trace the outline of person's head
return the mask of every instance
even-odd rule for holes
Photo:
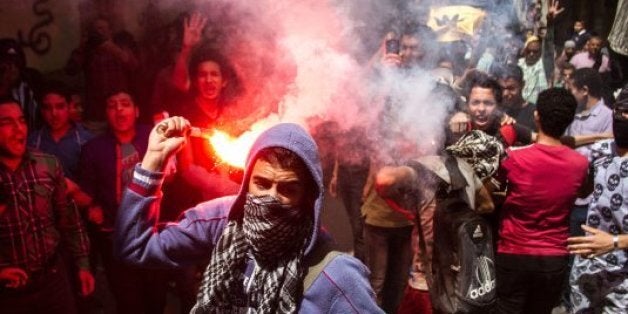
[[[620,148],[624,149],[628,149],[628,85],[626,85],[621,91],[617,98],[613,112],[613,132],[615,140],[616,145]]]
[[[563,82],[564,82],[564,86],[566,89],[570,89],[571,84],[573,83],[573,75],[575,71],[576,70],[574,65],[570,63],[565,63],[562,67],[560,71],[560,77]]]
[[[589,102],[596,102],[603,97],[603,83],[600,75],[597,70],[590,68],[582,68],[576,70],[573,75],[573,81],[570,85],[570,90],[580,106],[584,106]]]
[[[575,55],[576,49],[576,43],[572,40],[566,40],[564,44],[564,52],[567,57],[570,58],[574,55]]]
[[[426,46],[427,42],[433,39],[433,31],[429,28],[423,25],[410,24],[405,27],[400,36],[400,55],[403,67],[410,67],[423,64],[426,55]]]
[[[18,43],[13,39],[6,38],[4,39],[0,39],[0,94],[8,94],[9,89],[13,87],[19,80],[21,71],[25,66],[25,57],[23,51]]]
[[[584,21],[580,20],[575,20],[573,28],[575,33],[579,33],[581,31],[585,29],[585,25]]]
[[[16,100],[8,97],[0,98],[0,158],[7,159],[18,159],[22,157],[26,151],[26,142],[28,129],[26,121],[20,105]]]
[[[119,90],[111,93],[109,95],[106,99],[106,115],[108,124],[111,130],[115,133],[125,133],[134,130],[136,121],[139,115],[139,109],[135,104],[130,92],[123,90]]]
[[[97,41],[102,42],[108,40],[112,38],[112,31],[110,22],[107,18],[100,16],[102,17],[98,17],[91,22],[89,30],[90,36],[97,37],[91,39],[97,39]]]
[[[542,53],[541,47],[541,43],[539,38],[535,36],[531,36],[526,42],[523,52],[525,61],[527,65],[533,65],[540,60]]]
[[[519,106],[524,102],[522,94],[523,86],[524,88],[523,72],[519,66],[515,65],[506,65],[497,71],[497,75],[498,81],[502,89],[502,93],[503,97],[502,104],[505,107],[515,107]]]
[[[226,59],[221,55],[214,51],[202,49],[192,57],[189,68],[192,89],[201,100],[211,102],[215,102],[224,99],[228,86],[235,86],[236,75],[233,69]]]
[[[592,36],[587,42],[586,50],[591,56],[595,56],[600,55],[603,44],[603,40],[601,37],[597,36]]]
[[[316,188],[313,180],[303,160],[293,152],[287,149],[280,147],[270,147],[262,150],[258,153],[257,158],[254,162],[248,186],[248,192],[252,195],[257,197],[266,196],[271,196],[277,199],[281,204],[299,208],[303,210],[312,206],[313,196],[317,195],[311,191]]]
[[[496,108],[501,105],[502,97],[502,92],[501,87],[497,81],[487,75],[477,75],[470,83],[468,87],[467,104],[467,110],[471,118],[471,121],[474,129],[487,130],[494,124],[499,117],[499,110]]]
[[[566,129],[572,122],[576,113],[577,103],[573,95],[565,89],[561,88],[551,88],[541,92],[538,97],[536,106],[535,119],[538,129],[548,136],[557,139],[563,135]]]
[[[61,82],[48,82],[40,93],[40,108],[42,117],[49,128],[53,131],[63,130],[69,127],[71,123],[70,114],[70,94],[67,88]]]

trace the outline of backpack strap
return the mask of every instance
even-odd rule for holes
[[[468,185],[458,166],[457,160],[451,155],[447,154],[444,158],[444,163],[447,170],[449,174],[451,183],[450,186],[450,191],[455,191],[463,189]]]
[[[311,252],[306,257],[304,262],[307,269],[306,275],[303,280],[303,292],[307,291],[329,262],[342,253],[340,251],[334,250],[335,247],[332,240],[323,238],[318,238],[320,239]]]
[[[419,242],[419,248],[420,252],[419,256],[426,278],[428,287],[428,291],[431,291],[431,287],[433,287],[432,265],[428,262],[427,255],[426,243],[422,225],[419,213],[420,213],[420,208],[418,208],[415,217],[415,223],[418,230]],[[435,199],[426,204],[428,205]]]
[[[309,267],[306,275],[303,280],[303,289],[304,293],[309,289],[315,280],[320,274],[323,270],[333,259],[341,254],[341,252],[333,250],[328,252],[322,260],[317,264],[313,265]]]

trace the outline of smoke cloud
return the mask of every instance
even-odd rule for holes
[[[238,73],[244,92],[238,105],[258,122],[268,117],[268,125],[278,121],[298,123],[310,127],[314,121],[333,121],[340,133],[350,130],[359,130],[354,142],[344,149],[363,147],[364,153],[388,162],[415,154],[435,154],[443,142],[446,117],[453,109],[455,100],[434,92],[436,80],[427,69],[417,67],[410,70],[390,69],[380,65],[382,40],[387,32],[404,28],[409,20],[415,23],[426,23],[431,1],[391,1],[247,0],[194,1],[195,8],[210,19],[205,36],[229,58]],[[423,48],[431,59],[437,60],[442,46],[435,42],[425,42]],[[457,3],[468,2],[490,10],[507,10],[488,1],[448,1]],[[486,34],[509,21],[501,19],[487,29]],[[501,11],[495,15],[505,16]],[[173,4],[163,3],[168,8]]]

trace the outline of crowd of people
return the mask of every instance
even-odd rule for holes
[[[13,39],[0,39],[0,307],[3,313],[94,313],[104,306],[93,296],[96,288],[107,288],[114,297],[116,313],[164,313],[168,290],[177,296],[181,313],[442,313],[432,274],[440,261],[434,252],[446,250],[435,242],[440,226],[433,222],[450,198],[457,197],[492,226],[495,278],[486,278],[482,294],[495,293],[494,313],[548,313],[561,308],[568,313],[624,313],[628,307],[628,83],[626,64],[628,51],[612,51],[604,38],[587,28],[583,20],[573,21],[573,36],[561,45],[555,45],[553,23],[564,9],[551,0],[543,28],[503,30],[488,22],[477,34],[446,39],[418,21],[405,20],[395,25],[365,66],[371,81],[391,76],[411,82],[419,72],[432,87],[425,101],[448,105],[428,154],[393,121],[404,91],[386,86],[374,92],[378,121],[346,129],[337,121],[316,117],[303,126],[282,122],[261,133],[250,150],[242,171],[221,162],[207,138],[189,136],[192,126],[216,127],[237,135],[248,129],[261,108],[246,108],[238,99],[243,91],[237,69],[203,33],[209,21],[199,12],[181,15],[174,24],[163,68],[148,70],[147,57],[127,31],[114,33],[108,19],[100,17],[91,21],[85,40],[72,54],[65,68],[68,74],[83,73],[84,83],[80,89],[66,82],[47,80],[35,69],[29,68],[22,47]],[[337,251],[321,221],[326,197],[340,197],[347,214],[354,246],[350,254]],[[489,32],[504,42],[481,41]],[[98,270],[103,271],[106,284],[94,278]]]

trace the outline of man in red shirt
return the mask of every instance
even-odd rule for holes
[[[568,256],[566,241],[569,234],[569,212],[581,186],[587,175],[588,163],[586,159],[576,152],[560,143],[560,137],[574,118],[577,103],[575,99],[567,90],[553,88],[540,93],[534,117],[539,133],[537,143],[519,148],[510,148],[501,166],[501,176],[507,180],[508,193],[500,215],[498,253],[496,258],[498,306],[498,313],[550,313],[554,305],[558,302],[567,269]]]

